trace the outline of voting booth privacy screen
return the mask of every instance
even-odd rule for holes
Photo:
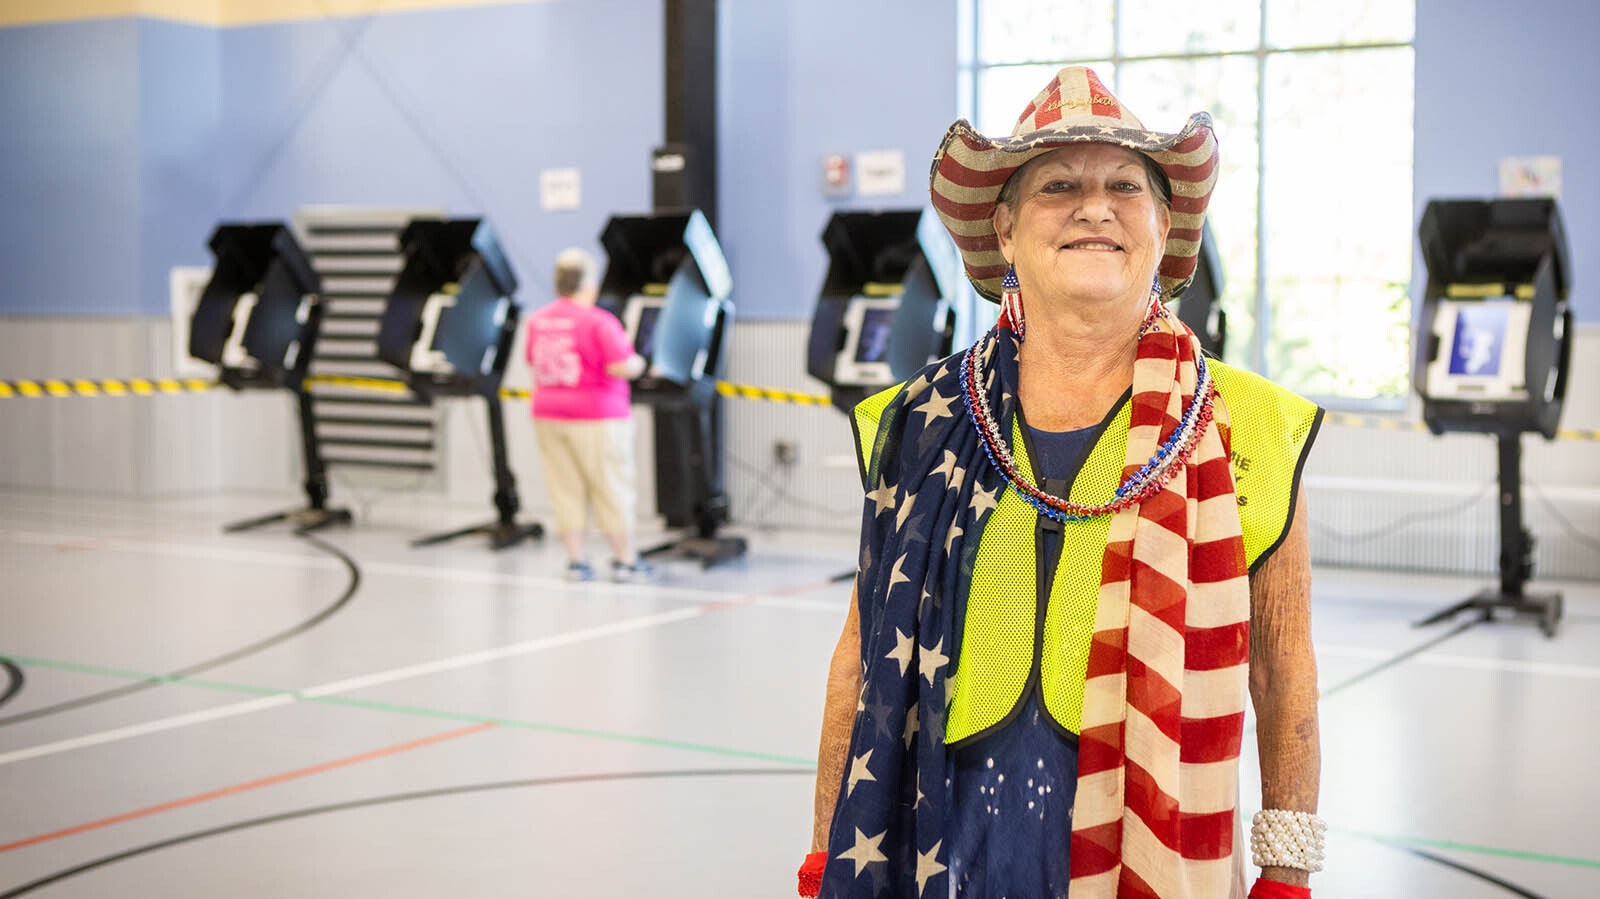
[[[1419,225],[1419,239],[1428,274],[1417,339],[1413,383],[1423,402],[1423,419],[1432,432],[1460,431],[1494,434],[1498,449],[1499,584],[1432,614],[1418,624],[1433,624],[1469,610],[1487,621],[1500,611],[1536,618],[1547,636],[1555,637],[1565,604],[1559,592],[1532,593],[1525,588],[1533,573],[1535,539],[1522,520],[1521,436],[1534,430],[1549,439],[1555,436],[1564,399],[1573,330],[1567,299],[1571,274],[1565,235],[1556,202],[1549,198],[1515,199],[1429,201]]]
[[[715,387],[724,367],[733,314],[731,275],[715,233],[700,210],[613,216],[602,231],[601,242],[608,256],[597,303],[617,315],[637,351],[648,363],[647,373],[632,383],[633,401],[653,408],[658,510],[671,528],[693,527],[701,538],[709,538],[728,517],[728,502],[723,486],[723,453],[721,429],[721,398]],[[707,563],[743,551],[742,540],[712,552]]]
[[[412,221],[398,237],[406,261],[384,308],[377,341],[378,358],[406,372],[412,387],[420,392],[477,393],[498,388],[516,336],[518,310],[512,298],[518,281],[490,225],[480,218],[444,220],[420,219]]]
[[[608,258],[600,289],[599,305],[613,312],[622,321],[636,349],[649,363],[649,374],[634,385],[634,393],[646,401],[655,396],[676,394],[716,375],[714,368],[722,362],[720,343],[731,321],[731,275],[715,234],[702,213],[696,210],[652,215],[613,216],[602,231],[601,241]]]
[[[1222,358],[1226,347],[1226,314],[1219,304],[1227,283],[1221,262],[1220,251],[1211,229],[1210,218],[1205,218],[1202,225],[1202,235],[1195,274],[1192,283],[1175,301],[1177,315],[1196,335],[1204,352],[1215,358]]]
[[[290,230],[281,222],[225,223],[218,225],[207,243],[215,258],[213,272],[190,319],[189,355],[221,367],[221,379],[231,386],[299,387],[309,362],[320,323],[320,280]]]
[[[835,212],[820,235],[828,254],[828,267],[812,320],[807,349],[807,373],[830,386],[834,405],[847,411],[867,395],[905,379],[931,361],[949,355],[957,344],[970,343],[994,318],[981,319],[975,294],[962,275],[959,257],[944,228],[930,209]]]
[[[1565,393],[1572,334],[1571,314],[1567,301],[1570,266],[1564,228],[1554,199],[1436,200],[1429,202],[1419,226],[1419,238],[1428,273],[1413,371],[1414,387],[1423,400],[1424,420],[1433,431],[1519,432],[1534,431],[1554,437]]]

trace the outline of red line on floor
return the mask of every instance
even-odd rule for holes
[[[0,853],[58,839],[136,819],[325,772],[474,734],[495,727],[495,722],[483,722],[466,727],[275,775],[143,808],[102,819],[0,845]]]
[[[757,594],[751,594],[727,600],[705,603],[698,607],[705,612],[713,612],[756,604],[765,599],[779,598],[813,592],[828,586],[835,582],[831,580],[804,583]]]

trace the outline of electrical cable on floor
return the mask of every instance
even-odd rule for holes
[[[4,705],[20,692],[25,682],[25,676],[21,668],[9,659],[0,658],[0,669],[5,672],[7,679],[7,686],[3,693],[0,693],[0,706]]]
[[[1483,622],[1483,618],[1474,618],[1458,625],[1449,631],[1409,649],[1402,651],[1354,676],[1319,692],[1320,698],[1324,700],[1330,697],[1441,644],[1450,639]]]
[[[1391,536],[1414,524],[1452,515],[1470,508],[1479,502],[1496,487],[1497,481],[1491,480],[1465,501],[1446,506],[1409,513],[1377,529],[1361,532],[1345,532],[1326,524],[1312,520],[1312,528],[1343,542],[1352,543],[1366,542]]]
[[[1544,508],[1569,534],[1574,540],[1600,550],[1600,540],[1585,534],[1560,512],[1538,484],[1530,481],[1525,481],[1526,486],[1528,486]]]
[[[785,494],[792,481],[792,468],[785,475],[785,483],[779,486],[769,478],[757,477],[757,488],[746,502],[742,512],[734,515],[734,520],[755,528],[771,527],[768,515],[764,515],[758,520],[753,519],[753,514],[760,506],[762,500],[770,500],[778,498]],[[743,467],[745,463],[735,459],[736,465]],[[734,458],[730,452],[729,458]]]
[[[847,510],[832,508],[794,496],[781,485],[774,482],[770,474],[762,468],[730,452],[727,456],[736,466],[758,480],[761,484],[768,487],[776,496],[793,506],[803,510],[816,512],[833,517],[849,517],[853,522],[860,514],[860,508],[856,505]]]
[[[340,549],[311,533],[296,531],[295,535],[331,554],[344,564],[350,575],[349,583],[341,595],[331,604],[314,615],[281,632],[218,656],[166,674],[155,676],[116,688],[0,718],[1,727],[129,695],[182,678],[188,677],[254,654],[314,628],[344,608],[357,592],[361,581],[361,572],[355,561]],[[15,681],[19,689],[22,682],[20,670]],[[0,704],[11,697],[9,693],[0,699]]]
[[[412,475],[408,481],[387,486],[363,486],[353,482],[335,467],[327,474],[330,481],[352,497],[359,510],[355,517],[358,522],[370,522],[372,509],[377,503],[396,495],[415,496],[435,474],[428,472],[420,472]],[[444,405],[445,414],[437,424],[437,433],[444,433],[449,406]]]
[[[382,796],[302,809],[235,822],[158,841],[92,860],[54,873],[0,893],[0,899],[14,899],[41,888],[89,871],[152,852],[202,839],[260,826],[324,814],[401,802],[499,790],[581,783],[705,777],[796,775],[816,776],[813,768],[786,767],[781,768],[690,769],[667,771],[645,771],[563,776],[456,786]]]

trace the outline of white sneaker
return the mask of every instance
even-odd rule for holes
[[[621,583],[629,583],[646,582],[653,579],[655,572],[655,568],[641,559],[637,559],[633,564],[626,564],[613,559],[611,572],[613,581]]]

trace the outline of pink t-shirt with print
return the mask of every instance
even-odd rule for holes
[[[532,413],[535,419],[582,420],[625,418],[630,414],[630,392],[628,380],[607,375],[604,366],[627,359],[634,351],[619,320],[610,312],[597,307],[583,306],[567,298],[560,298],[534,312],[528,319],[528,336],[525,354],[532,371],[533,386]]]

